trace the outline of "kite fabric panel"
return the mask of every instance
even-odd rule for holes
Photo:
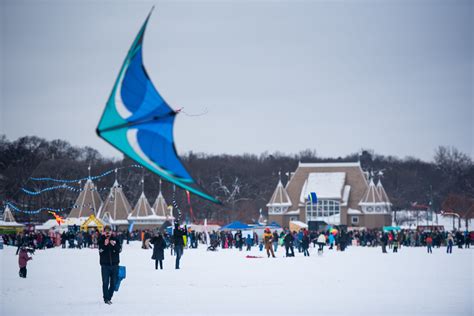
[[[143,64],[142,49],[144,34],[151,12],[150,12],[135,39],[127,55],[114,85],[97,129],[98,135],[116,148],[135,161],[166,180],[201,197],[216,203],[220,203],[217,199],[204,192],[195,182],[183,165],[177,154],[173,138],[173,126],[177,112],[170,107],[155,88],[146,71]]]

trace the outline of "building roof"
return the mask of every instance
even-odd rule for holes
[[[281,181],[280,179],[271,198],[268,204],[267,203],[267,207],[276,206],[291,206],[292,204],[289,196],[286,190],[283,186]]]
[[[391,205],[393,203],[391,203],[389,198],[382,184],[380,178],[379,180],[376,187],[377,191],[378,192],[380,197],[382,201],[383,202]]]
[[[352,215],[361,215],[362,213],[362,211],[355,209],[353,209],[349,208],[347,212],[347,214]]]
[[[380,204],[384,203],[381,198],[377,189],[372,179],[371,179],[368,187],[365,194],[364,195],[359,203],[359,205],[369,205]]]
[[[167,204],[162,194],[161,189],[153,205],[153,209],[154,213],[158,216],[167,217],[172,217],[172,214],[171,214]]]
[[[56,228],[60,226],[55,219],[48,219],[47,221],[40,225],[36,225],[35,228],[35,230],[46,230],[46,231],[51,229]],[[67,229],[67,225],[63,224],[62,226],[64,226],[66,230]]]
[[[9,206],[7,205],[4,210],[2,218],[0,221],[0,226],[9,227],[20,227],[25,225],[18,223],[17,223],[13,215]]]
[[[356,167],[360,167],[360,163],[358,162],[333,162],[313,163],[305,163],[299,162],[298,167],[299,168],[335,168]]]
[[[334,214],[336,215],[327,216],[329,217],[324,217],[327,224],[334,225],[340,225],[341,223],[341,218],[340,214]]]
[[[294,210],[288,211],[284,214],[287,215],[298,215],[300,214],[300,210],[298,209]]]
[[[16,221],[11,211],[9,206],[7,205],[4,210],[2,220],[4,221],[2,222],[7,222],[16,223]]]
[[[94,184],[91,179],[88,179],[85,184],[83,189],[79,195],[75,203],[73,208],[69,214],[67,218],[73,218],[88,217],[93,214],[96,215],[101,206],[102,201],[98,192]]]
[[[300,163],[297,168],[286,187],[286,190],[293,204],[290,209],[298,209],[301,205],[300,199],[304,184],[310,173],[336,173],[340,172],[345,173],[345,185],[349,185],[351,188],[347,203],[348,207],[355,209],[359,208],[358,204],[363,196],[368,186],[367,181],[361,168],[359,163]]]
[[[127,219],[132,210],[130,205],[121,187],[116,180],[111,189],[109,194],[102,207],[99,213],[98,217],[103,220],[107,219],[108,222],[112,224],[116,224],[123,220],[127,221]]]
[[[3,227],[23,227],[24,225],[20,223],[14,222],[5,222],[2,220],[0,220],[0,226]]]
[[[345,179],[346,175],[345,172],[315,172],[309,174],[301,192],[300,198],[300,202],[304,203],[310,193],[315,192],[319,200],[320,199],[342,199],[342,194],[345,183]]]
[[[351,188],[351,186],[349,185],[345,185],[344,188],[342,197],[342,201],[341,206],[347,206],[347,202],[348,204]]]
[[[145,192],[142,192],[132,212],[129,216],[130,217],[136,217],[134,218],[144,217],[152,215],[154,215],[154,213],[144,193]]]

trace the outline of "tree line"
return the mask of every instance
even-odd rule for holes
[[[295,171],[299,162],[360,162],[363,169],[376,177],[382,177],[383,184],[396,210],[409,209],[413,203],[428,205],[435,211],[446,209],[461,213],[465,217],[473,217],[474,185],[474,166],[471,157],[454,148],[441,146],[435,150],[432,162],[423,161],[414,157],[401,158],[376,154],[371,150],[363,150],[359,153],[352,153],[343,157],[329,158],[319,157],[316,150],[307,149],[292,155],[279,152],[272,153],[232,155],[216,155],[188,152],[181,156],[182,161],[199,185],[210,194],[218,197],[224,204],[218,205],[191,196],[192,215],[185,191],[177,188],[175,196],[184,216],[190,220],[201,221],[205,218],[212,221],[224,223],[234,220],[249,222],[258,220],[260,208],[266,216],[266,206],[280,178],[285,185],[288,179],[288,173]],[[70,208],[75,202],[79,193],[63,189],[52,190],[38,195],[27,195],[20,188],[27,188],[33,191],[59,184],[45,181],[32,181],[30,177],[46,177],[60,179],[76,179],[88,177],[88,166],[92,175],[97,175],[116,168],[121,168],[116,172],[96,180],[95,184],[104,201],[116,177],[133,208],[142,191],[141,180],[143,176],[145,194],[152,204],[157,197],[160,186],[159,177],[144,169],[130,168],[135,163],[128,158],[118,159],[105,158],[94,148],[73,146],[65,140],[47,140],[34,136],[27,136],[11,141],[4,135],[0,135],[0,201],[13,201],[19,208],[34,210],[41,207]],[[24,222],[42,222],[51,217],[46,211],[36,215],[15,213],[17,220]],[[163,181],[161,188],[167,203],[171,203],[173,186]],[[80,189],[85,183],[71,183],[73,187]]]

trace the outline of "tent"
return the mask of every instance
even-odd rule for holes
[[[81,224],[80,228],[82,231],[86,231],[90,228],[98,227],[96,228],[100,231],[104,230],[103,229],[103,225],[104,226],[100,219],[96,218],[94,214],[91,214],[84,223]]]
[[[395,231],[399,231],[402,229],[398,226],[384,226],[383,229],[384,232]]]
[[[299,221],[290,221],[289,224],[290,231],[294,231],[299,232],[302,228],[308,229],[308,225],[306,223]]]
[[[16,222],[16,221],[9,207],[7,205],[2,216],[2,218],[0,218],[0,233],[6,234],[7,233],[13,233],[21,231],[24,227],[25,225]]]
[[[162,232],[166,232],[171,235],[173,228],[173,224],[172,222],[167,220],[160,226],[159,231]]]
[[[266,227],[273,228],[281,229],[282,228],[279,224],[274,221],[273,222],[267,225],[266,226]]]
[[[248,230],[252,228],[246,224],[244,224],[239,221],[234,221],[220,228],[220,230]]]
[[[193,231],[200,232],[205,232],[206,228],[206,226],[205,225],[189,224],[191,225],[187,225],[188,229],[195,230]],[[218,225],[207,225],[207,231],[209,232],[216,231],[220,229],[220,226]]]

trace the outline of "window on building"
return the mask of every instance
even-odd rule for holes
[[[369,206],[368,208],[367,206],[367,212],[372,212],[373,211],[373,207]]]
[[[358,224],[359,222],[359,217],[357,216],[351,216],[351,223],[354,224]]]
[[[290,221],[297,221],[298,220],[297,217],[292,216],[291,218],[290,216]]]
[[[375,209],[376,212],[381,212],[381,207],[379,206],[378,205]]]
[[[340,202],[336,200],[329,200],[319,199],[317,204],[313,204],[309,201],[307,201],[306,206],[306,215],[307,221],[321,220],[322,217],[325,217],[337,215],[340,213]]]
[[[289,208],[285,207],[270,207],[269,210],[269,214],[282,214]]]

